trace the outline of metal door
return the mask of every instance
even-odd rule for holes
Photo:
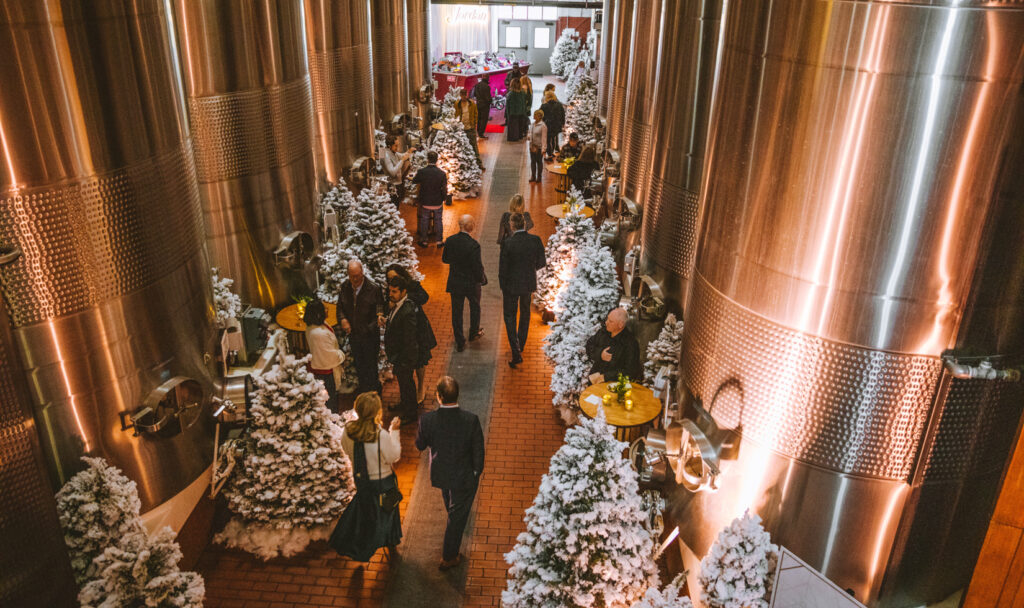
[[[549,59],[555,42],[555,21],[508,19],[501,19],[498,23],[498,30],[499,52],[504,53],[515,52],[517,59],[530,62],[529,74],[537,75],[550,73]]]

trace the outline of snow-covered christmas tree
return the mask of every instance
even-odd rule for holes
[[[419,170],[427,166],[427,148],[422,148],[414,153],[410,159],[410,165],[405,177],[405,185],[407,196],[411,196],[414,191],[415,187],[412,181],[413,178]]]
[[[442,119],[449,119],[454,118],[455,112],[455,104],[459,101],[461,92],[463,87],[456,86],[450,88],[446,93],[442,101]]]
[[[576,69],[579,59],[581,45],[578,32],[573,28],[567,28],[562,31],[553,49],[549,60],[552,72],[557,75],[563,78],[567,78]]]
[[[215,320],[218,327],[226,327],[231,320],[236,318],[242,308],[239,296],[231,291],[231,287],[234,283],[233,279],[220,277],[218,268],[211,268],[211,279],[213,290],[215,314]]]
[[[271,371],[255,378],[257,389],[253,397],[248,428],[236,445],[236,466],[223,491],[234,516],[215,540],[253,553],[265,559],[281,555],[286,557],[302,551],[311,541],[328,537],[333,525],[355,493],[351,464],[341,445],[342,428],[326,407],[327,392],[306,368],[309,358],[297,359],[291,355],[283,355]]]
[[[598,417],[566,430],[565,443],[551,459],[549,471],[542,479],[539,492],[525,516],[526,530],[517,537],[517,545],[504,557],[509,565],[507,589],[501,594],[503,608],[582,607],[628,608],[643,595],[648,587],[657,584],[657,570],[653,559],[654,538],[644,525],[646,513],[641,504],[636,473],[622,456],[626,444],[615,439],[600,407]]]
[[[693,608],[693,604],[690,598],[684,594],[679,593],[685,578],[685,573],[678,576],[669,584],[665,588],[660,590],[653,586],[649,588],[641,600],[634,604],[631,608]]]
[[[649,343],[646,352],[646,360],[644,366],[644,376],[643,383],[648,386],[652,383],[660,368],[666,365],[673,369],[678,366],[683,334],[684,323],[676,319],[675,315],[670,313],[666,318],[663,326],[657,338]]]
[[[139,515],[141,506],[135,483],[122,474],[120,470],[110,465],[102,458],[82,457],[88,467],[75,475],[56,494],[58,512],[76,581],[81,585],[96,577],[97,569],[93,562],[106,548],[116,544],[116,540],[134,533],[142,533],[143,529]]]
[[[343,239],[338,248],[346,261],[354,257],[362,262],[365,275],[379,286],[384,286],[386,269],[390,264],[399,264],[406,268],[415,279],[419,280],[423,278],[418,269],[418,258],[413,245],[413,241],[398,210],[391,202],[387,193],[368,186],[359,195],[349,220],[343,228]]]
[[[596,84],[589,75],[583,75],[578,80],[575,92],[566,107],[566,120],[562,131],[567,135],[574,132],[578,134],[582,142],[592,142],[595,138],[593,121],[598,109],[597,91]]]
[[[707,556],[701,562],[701,571],[698,579],[702,589],[701,600],[707,608],[768,608],[779,548],[771,542],[770,536],[761,524],[760,517],[747,511],[742,517],[734,519],[728,527],[721,531]]]
[[[554,368],[550,384],[553,394],[553,402],[566,422],[572,422],[579,408],[578,400],[591,365],[586,353],[586,341],[598,330],[603,319],[619,303],[619,287],[616,276],[615,263],[610,250],[593,242],[582,244],[578,251],[578,260],[571,279],[556,303],[561,312],[555,324],[545,339],[544,353]]]
[[[135,483],[101,458],[84,457],[87,468],[73,476],[57,494],[57,508],[76,581],[81,588],[79,599],[81,606],[89,608],[201,608],[205,591],[203,579],[195,573],[179,571],[180,549],[174,541],[175,534],[166,526],[150,538],[139,515],[141,505]]]
[[[356,206],[356,201],[354,196],[343,179],[339,178],[339,181],[326,193],[322,197],[320,203],[322,209],[331,208],[336,212],[339,229],[341,229],[347,222],[352,209]]]
[[[316,294],[322,301],[336,303],[340,286],[347,278],[347,269],[350,253],[342,247],[340,243],[327,242],[322,244],[321,261],[319,271],[322,280]]]
[[[449,190],[455,199],[475,198],[480,194],[482,187],[482,172],[478,164],[472,147],[463,129],[462,123],[453,118],[444,121],[445,129],[437,133],[431,147],[439,154],[438,167],[447,173]]]
[[[203,578],[194,572],[179,572],[178,565],[182,554],[171,529],[165,527],[150,538],[141,532],[131,533],[122,539],[117,546],[107,548],[95,561],[99,577],[87,583],[80,592],[79,599],[82,608],[202,608],[205,591]]]
[[[566,200],[570,205],[570,212],[559,220],[555,231],[548,239],[545,252],[547,265],[537,272],[537,289],[534,295],[534,303],[539,309],[554,312],[557,318],[558,310],[556,304],[558,296],[569,282],[577,262],[577,250],[582,244],[594,241],[595,231],[593,220],[582,215],[583,196],[577,189],[571,186]]]

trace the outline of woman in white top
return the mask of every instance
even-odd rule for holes
[[[395,193],[392,198],[392,202],[397,206],[404,198],[405,194],[404,176],[408,166],[408,161],[414,151],[410,150],[403,154],[398,152],[398,139],[393,135],[387,135],[385,141],[385,150],[382,156],[382,161],[384,172],[388,177],[389,185],[395,189]]]
[[[538,109],[534,113],[534,123],[530,125],[527,140],[530,154],[531,182],[540,182],[542,173],[544,168],[543,159],[543,150],[547,140],[547,125],[543,122],[544,112]]]
[[[306,325],[305,334],[308,348],[312,357],[308,365],[310,372],[323,383],[328,394],[327,407],[333,412],[338,413],[338,397],[337,388],[340,383],[342,374],[341,366],[345,359],[345,355],[340,349],[339,344],[333,329],[326,324],[326,310],[322,301],[318,299],[308,302],[302,319]]]
[[[398,417],[393,418],[387,430],[382,429],[382,409],[379,395],[373,391],[360,394],[356,399],[354,409],[359,417],[345,426],[341,438],[342,447],[352,462],[356,486],[356,495],[343,514],[329,541],[336,551],[357,561],[368,562],[380,547],[393,547],[400,542],[402,535],[399,511],[397,506],[389,510],[385,507],[387,493],[398,491],[392,466],[401,456],[400,423]]]

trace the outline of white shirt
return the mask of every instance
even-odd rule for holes
[[[384,152],[382,160],[385,173],[389,176],[389,183],[400,183],[402,178],[404,164],[405,160],[402,154],[387,148]]]
[[[547,138],[547,125],[542,121],[532,123],[529,130],[529,144],[532,146],[538,147],[543,151]]]
[[[389,315],[388,320],[389,324],[393,319],[393,318],[398,311],[404,304],[408,297],[406,296],[396,303]]]
[[[335,333],[323,325],[306,326],[305,334],[309,351],[312,356],[309,366],[318,370],[330,370],[341,365],[345,359],[345,355],[340,350]]]
[[[389,430],[379,429],[380,442],[363,443],[369,479],[376,480],[384,478],[394,474],[391,465],[400,459],[401,451],[400,430]],[[354,461],[355,441],[348,437],[346,427],[343,431],[341,439],[342,446],[349,458]],[[378,451],[380,456],[378,465]]]

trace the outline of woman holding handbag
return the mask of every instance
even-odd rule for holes
[[[393,418],[388,430],[382,430],[382,410],[380,396],[373,391],[360,394],[356,399],[354,408],[359,418],[346,424],[341,437],[342,446],[352,461],[356,488],[356,495],[343,513],[328,543],[340,554],[361,562],[368,562],[380,547],[392,548],[400,542],[402,535],[398,505],[402,497],[398,489],[392,466],[401,456],[400,421],[397,417]]]

